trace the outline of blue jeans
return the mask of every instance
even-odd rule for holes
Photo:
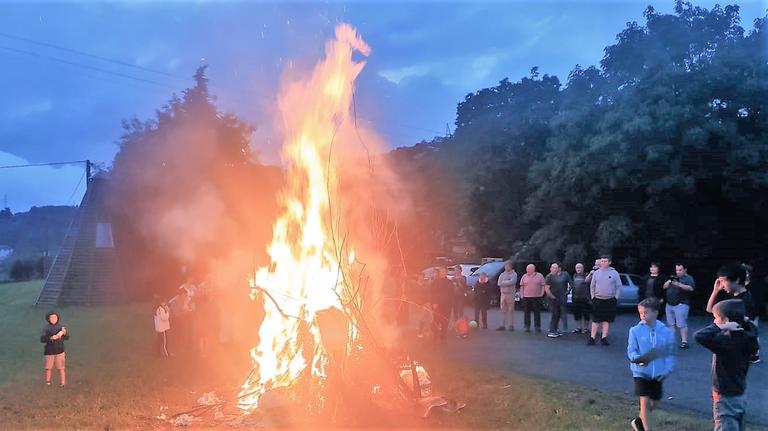
[[[746,403],[746,395],[734,396],[721,396],[717,399],[713,400],[713,409],[714,431],[741,431],[745,430]]]

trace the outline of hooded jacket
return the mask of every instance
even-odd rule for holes
[[[700,344],[713,352],[711,371],[713,390],[723,396],[740,396],[746,391],[746,377],[751,356],[757,352],[758,347],[756,327],[748,321],[742,325],[743,331],[730,331],[722,330],[714,323],[700,330],[695,333],[695,340]]]
[[[65,352],[63,340],[69,340],[69,331],[68,328],[65,335],[57,340],[52,340],[51,337],[57,334],[64,326],[62,325],[60,315],[54,311],[51,311],[46,314],[45,318],[48,324],[43,327],[42,333],[40,338],[40,342],[45,344],[44,355],[55,355],[63,353]],[[51,324],[50,317],[55,314],[60,317],[55,325]]]
[[[649,379],[655,379],[661,376],[666,376],[673,370],[675,362],[675,345],[676,341],[674,332],[667,327],[663,322],[657,320],[654,327],[652,327],[642,321],[630,329],[629,333],[627,351],[628,357],[631,363],[630,367],[633,377]],[[665,349],[665,354],[657,358],[646,363],[636,363],[636,361],[653,349],[658,347]]]

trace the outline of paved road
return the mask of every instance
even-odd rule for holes
[[[454,357],[460,357],[475,364],[485,363],[491,367],[534,376],[542,376],[634,397],[626,352],[628,329],[639,321],[636,312],[621,312],[610,329],[611,346],[586,346],[587,335],[569,334],[556,339],[547,338],[545,333],[523,333],[522,328],[522,312],[516,312],[516,332],[498,332],[494,330],[501,322],[499,310],[489,310],[489,330],[473,330],[470,338],[465,340],[451,338],[446,345],[439,347]],[[693,341],[689,349],[679,351],[676,369],[664,385],[664,402],[711,415],[711,384],[710,375],[711,353]],[[764,346],[763,363],[749,367],[747,393],[749,397],[748,416],[750,422],[768,425],[768,337],[764,328],[760,343]],[[690,334],[712,322],[703,316],[692,316],[689,320]],[[547,328],[549,320],[549,314],[542,313],[542,327]],[[574,329],[572,315],[569,315],[570,329]]]

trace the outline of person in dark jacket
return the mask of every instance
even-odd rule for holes
[[[644,278],[643,283],[639,288],[638,293],[638,298],[639,302],[647,298],[655,298],[659,300],[660,306],[658,319],[663,319],[665,314],[666,299],[665,296],[664,282],[668,279],[660,273],[660,264],[657,262],[651,262],[649,269],[649,274]]]
[[[475,321],[480,328],[481,323],[483,329],[488,329],[487,316],[487,311],[489,307],[491,291],[490,290],[489,278],[485,272],[481,272],[478,277],[478,280],[474,287],[474,313]]]
[[[454,286],[451,281],[447,279],[447,271],[445,267],[438,267],[437,275],[431,286],[431,301],[433,308],[434,317],[432,322],[435,341],[441,342],[445,342],[447,338],[448,324],[454,297]]]
[[[44,359],[45,379],[46,385],[51,385],[52,371],[54,366],[59,370],[60,378],[60,386],[64,387],[66,384],[65,361],[65,355],[64,340],[69,340],[69,332],[65,326],[61,323],[58,313],[51,311],[46,314],[45,319],[47,323],[43,328],[40,340],[41,343],[45,343],[44,352]]]
[[[730,299],[719,302],[713,306],[714,323],[696,332],[695,341],[713,352],[711,373],[712,383],[714,430],[744,430],[746,415],[746,378],[751,357],[757,350],[757,331],[753,324],[745,318],[745,306],[743,301],[736,299]]]
[[[715,304],[721,301],[729,299],[736,299],[743,302],[745,309],[745,317],[753,323],[756,329],[758,327],[757,320],[757,313],[754,299],[751,292],[747,288],[748,274],[745,265],[738,263],[726,263],[718,271],[714,286],[706,307],[706,311],[711,313]],[[760,363],[759,350],[750,361],[755,364]]]

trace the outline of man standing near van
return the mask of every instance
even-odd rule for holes
[[[667,326],[674,331],[676,327],[679,329],[681,341],[679,346],[681,350],[689,348],[688,341],[688,335],[687,320],[689,312],[691,295],[695,288],[695,281],[688,273],[685,265],[679,263],[675,265],[675,275],[670,277],[663,285],[666,292],[667,302],[666,306],[667,322]]]
[[[608,255],[602,255],[599,261],[599,268],[591,274],[590,290],[592,301],[592,318],[591,335],[588,341],[587,345],[595,345],[599,325],[602,325],[601,344],[605,346],[609,345],[608,339],[608,335],[610,324],[615,321],[616,310],[621,288],[621,281],[618,272],[610,266],[612,258]]]
[[[524,309],[524,320],[525,332],[530,332],[531,318],[531,312],[533,312],[534,318],[534,323],[536,332],[541,332],[541,299],[544,294],[545,277],[540,273],[536,271],[536,266],[530,263],[526,268],[526,273],[521,278],[520,285],[521,299]]]
[[[502,325],[496,330],[501,331],[507,330],[514,331],[515,292],[518,276],[514,269],[511,261],[504,262],[504,271],[500,275],[497,283],[500,290],[500,308],[502,315]]]
[[[559,263],[551,263],[550,272],[545,279],[545,292],[548,298],[551,316],[548,337],[553,338],[561,337],[558,331],[558,324],[560,320],[566,318],[562,311],[567,300],[567,294],[571,281],[570,275],[566,272],[562,271]]]

